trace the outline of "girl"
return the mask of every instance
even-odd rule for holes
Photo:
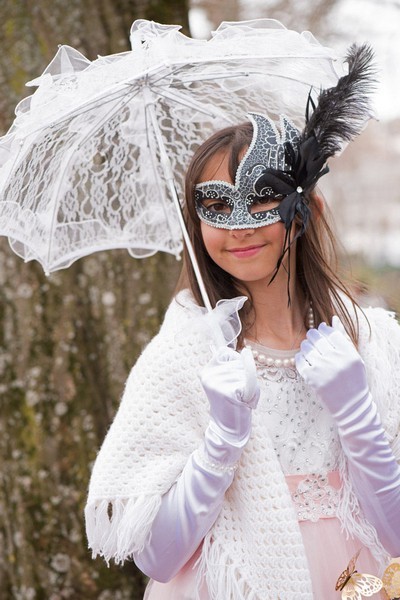
[[[151,579],[145,595],[146,600],[200,600],[333,599],[349,586],[345,576],[336,587],[337,578],[360,548],[357,570],[370,575],[358,579],[359,591],[377,599],[381,585],[376,577],[389,557],[400,554],[400,451],[400,401],[400,328],[391,314],[379,309],[361,310],[335,272],[334,240],[316,183],[326,171],[326,160],[358,132],[368,113],[371,53],[367,47],[353,48],[348,58],[350,74],[319,96],[318,106],[309,99],[307,127],[300,134],[287,117],[281,117],[280,132],[269,117],[250,113],[249,122],[217,133],[198,149],[188,170],[186,186],[186,219],[204,280],[215,312],[205,317],[198,286],[188,259],[185,263],[182,290],[172,301],[159,334],[144,351],[128,378],[121,406],[94,466],[86,511],[88,537],[92,551],[118,563],[131,558]],[[215,349],[210,341],[219,325],[228,343]]]

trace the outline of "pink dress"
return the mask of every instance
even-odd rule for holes
[[[306,386],[293,368],[272,369],[261,364],[256,364],[261,387],[261,396],[257,410],[262,418],[267,419],[269,429],[296,509],[310,571],[314,598],[318,600],[341,600],[341,591],[335,591],[336,581],[354,555],[363,546],[356,538],[347,538],[336,516],[338,493],[341,484],[337,466],[337,457],[340,450],[340,444],[329,416],[325,414],[319,402]],[[201,550],[201,545],[182,570],[169,582],[164,584],[150,580],[143,600],[195,600],[196,563]],[[369,550],[364,547],[355,565],[358,572],[379,576],[378,567]],[[283,360],[293,356],[293,352],[272,350],[253,344],[256,354],[264,353]],[[210,600],[205,582],[199,594],[200,600]],[[380,592],[370,597],[374,600],[383,599],[387,596]]]
[[[337,600],[341,598],[341,591],[335,591],[335,585],[339,576],[346,567],[349,561],[362,546],[360,542],[353,538],[347,540],[336,517],[325,516],[321,514],[316,521],[299,519],[299,523],[311,574],[314,598],[318,600]],[[180,572],[169,582],[164,584],[154,581],[150,581],[143,600],[195,600],[196,563],[201,550],[201,546]],[[377,565],[369,550],[364,547],[357,561],[357,572],[378,575]],[[309,480],[310,476],[296,475],[286,477],[291,493],[295,494],[299,483]],[[329,472],[329,489],[337,489],[340,482],[338,472]],[[210,600],[205,583],[199,593],[200,600]],[[383,600],[387,597],[381,592],[369,597],[375,600]]]
[[[314,598],[318,600],[337,600],[341,598],[341,593],[335,590],[335,584],[340,574],[346,567],[350,559],[363,545],[354,538],[346,539],[345,534],[341,532],[341,527],[338,518],[320,515],[317,521],[305,520],[299,520],[300,527],[311,574]],[[180,572],[169,582],[164,584],[150,580],[143,600],[195,600],[196,562],[200,554],[201,546]],[[369,550],[364,547],[357,561],[357,570],[361,573],[378,575],[378,567]],[[311,478],[303,475],[296,475],[286,477],[291,493],[295,494],[299,483],[306,481]],[[331,490],[337,488],[340,482],[337,471],[329,473],[329,482]],[[200,600],[209,600],[209,596],[204,583],[199,595]],[[375,600],[383,600],[387,597],[381,592],[369,597]]]

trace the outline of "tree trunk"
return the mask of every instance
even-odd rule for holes
[[[0,567],[0,596],[2,600],[57,600],[66,599],[135,600],[143,597],[144,579],[133,565],[107,568],[103,560],[92,561],[88,550],[84,530],[83,511],[91,465],[115,413],[127,374],[143,346],[156,331],[174,287],[179,266],[173,258],[160,254],[145,261],[133,260],[124,250],[101,253],[80,260],[67,270],[46,277],[37,263],[24,264],[1,239],[0,244]],[[150,18],[163,22],[179,22],[187,26],[187,2],[108,0],[16,0],[0,4],[0,94],[0,126],[4,130],[10,125],[13,106],[23,93],[23,82],[40,74],[56,52],[58,43],[66,43],[77,48],[90,58],[128,49],[129,28],[134,18]]]

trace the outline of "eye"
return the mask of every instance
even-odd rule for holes
[[[277,194],[275,195],[257,198],[254,199],[253,204],[254,205],[259,205],[264,206],[278,203],[283,199],[283,195],[281,194]]]
[[[221,199],[206,199],[208,200],[203,200],[202,205],[209,211],[215,213],[229,214],[231,213],[231,209],[229,205],[224,201]]]
[[[255,198],[250,207],[250,213],[253,214],[259,212],[270,210],[279,206],[280,203],[284,196],[279,194],[270,196],[260,197]]]

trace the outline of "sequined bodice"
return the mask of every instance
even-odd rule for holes
[[[301,473],[317,473],[324,474],[328,471],[336,469],[340,445],[335,427],[330,415],[323,407],[313,391],[305,383],[295,368],[289,367],[276,369],[257,364],[258,377],[261,384],[261,394],[259,404],[257,409],[266,420],[284,475],[297,475]],[[268,349],[258,345],[252,344],[257,350],[264,350],[266,354],[283,359],[294,353]]]
[[[314,520],[335,516],[338,499],[338,485],[331,486],[331,474],[337,470],[340,444],[335,426],[329,414],[323,407],[313,391],[305,383],[293,366],[273,367],[256,363],[261,390],[260,400],[257,409],[261,418],[265,419],[282,469],[287,478],[293,500],[300,520]],[[265,356],[280,360],[287,365],[294,351],[279,351],[252,344],[253,349]]]

